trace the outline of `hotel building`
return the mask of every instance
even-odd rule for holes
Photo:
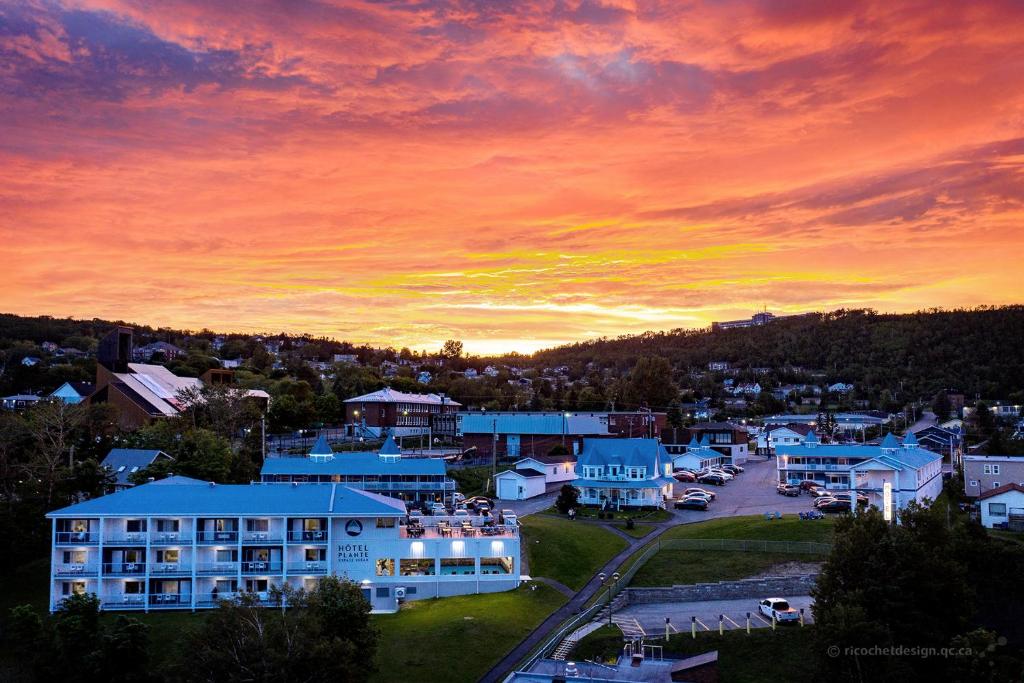
[[[210,608],[242,592],[254,593],[269,606],[272,586],[312,587],[322,575],[335,575],[358,583],[375,612],[396,611],[401,601],[513,589],[520,584],[520,542],[517,525],[484,524],[482,519],[408,518],[402,501],[336,484],[275,484],[219,485],[178,476],[149,483],[54,511],[46,515],[52,522],[50,610],[56,609],[63,598],[75,593],[96,593],[105,610],[149,610]]]
[[[585,439],[577,464],[577,478],[571,482],[579,491],[579,502],[584,505],[594,505],[618,509],[651,507],[664,508],[666,499],[671,499],[673,492],[672,459],[657,439]]]

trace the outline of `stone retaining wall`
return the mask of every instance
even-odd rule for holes
[[[728,582],[693,584],[668,587],[630,587],[624,590],[627,603],[696,602],[703,601],[807,595],[816,583],[817,573],[795,576],[767,577]]]

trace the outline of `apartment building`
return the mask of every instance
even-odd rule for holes
[[[902,508],[911,500],[935,500],[942,490],[942,457],[920,447],[913,433],[908,433],[902,442],[892,433],[887,434],[879,446],[852,444],[822,444],[814,432],[809,432],[801,444],[780,444],[776,446],[777,462],[780,483],[798,483],[805,480],[814,481],[828,490],[853,490],[868,495],[869,502],[882,509],[884,485],[889,484],[892,489],[892,503],[897,509]]]
[[[988,455],[964,455],[963,460],[965,495],[972,497],[978,497],[985,493],[1010,483],[1024,484],[1024,456]]]
[[[392,612],[405,600],[510,590],[520,585],[520,546],[517,526],[442,518],[409,519],[402,501],[336,484],[275,484],[219,485],[182,477],[170,477],[56,510],[46,516],[53,522],[49,609],[56,609],[63,598],[75,593],[97,594],[104,610],[208,609],[243,592],[256,594],[263,604],[274,605],[272,586],[313,587],[321,576],[335,575],[358,583],[375,612]]]

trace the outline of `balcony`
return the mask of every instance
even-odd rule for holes
[[[167,593],[160,593],[158,594],[150,594],[148,598],[150,609],[179,609],[191,606],[191,595],[187,594]]]
[[[224,591],[215,593],[211,591],[207,593],[197,593],[196,607],[217,607],[221,601],[232,601],[238,598],[241,593]]]
[[[166,532],[158,531],[152,533],[150,537],[150,544],[154,546],[177,545],[182,545],[184,544],[191,545],[192,541],[191,534],[179,532]]]
[[[198,544],[203,545],[236,544],[238,541],[239,535],[237,531],[196,531],[196,539]]]
[[[59,565],[55,567],[55,575],[62,577],[94,577],[98,574],[96,565],[88,563],[83,564],[71,564]]]
[[[118,545],[125,546],[145,546],[147,536],[145,532],[131,532],[120,534],[112,534],[104,536],[104,541],[105,545],[114,546]]]
[[[282,536],[280,532],[262,532],[248,531],[243,533],[242,538],[243,544],[282,544]]]
[[[57,532],[55,540],[56,545],[94,545],[98,544],[99,536],[98,532],[83,532],[77,531],[75,532]]]
[[[257,575],[280,574],[282,570],[282,563],[279,561],[244,561],[241,563],[242,575]]]
[[[406,539],[460,538],[483,537],[509,538],[517,536],[517,527],[513,525],[496,525],[474,526],[468,522],[450,524],[442,522],[435,524],[417,525],[413,524],[399,527],[399,538]]]
[[[236,561],[223,561],[225,562],[203,563],[196,565],[196,574],[202,576],[234,576],[238,574],[240,564]]]
[[[105,609],[116,609],[120,610],[129,609],[145,609],[147,595],[143,594],[106,594],[101,597],[102,605]]]
[[[150,575],[163,577],[166,576],[176,576],[191,575],[191,568],[189,564],[175,563],[152,563],[150,569]]]
[[[116,563],[104,563],[103,568],[103,572],[105,576],[137,576],[146,574],[146,564],[142,562],[118,562]]]
[[[291,542],[311,544],[326,544],[328,539],[328,532],[325,530],[304,531],[288,531],[288,541]]]
[[[327,570],[327,561],[301,561],[297,562],[288,562],[288,574],[298,574],[315,575],[326,574]]]

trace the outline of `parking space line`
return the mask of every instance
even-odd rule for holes
[[[706,630],[704,631],[710,631],[711,629],[706,625],[698,618],[695,618],[696,623],[698,624]]]
[[[738,623],[733,620],[727,615],[723,614],[724,620],[731,624],[733,627],[738,628],[743,628]]]
[[[771,621],[764,618],[760,613],[756,612],[753,614],[764,623],[769,626],[771,627],[772,623]]]

